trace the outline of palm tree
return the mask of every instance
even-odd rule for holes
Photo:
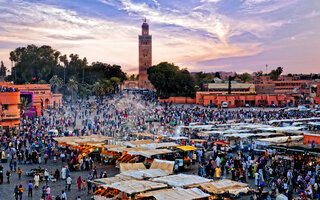
[[[74,78],[70,78],[68,84],[67,82],[67,87],[70,92],[71,92],[72,96],[72,102],[74,99],[74,91],[77,91],[78,89],[78,83]]]
[[[64,66],[63,69],[64,67],[64,77],[63,82],[65,85],[65,70],[68,65],[68,62],[67,55],[64,55],[59,57],[61,63],[62,62]]]
[[[110,80],[111,84],[113,87],[114,92],[118,91],[118,87],[121,81],[120,78],[116,77],[111,77]]]
[[[56,75],[54,75],[49,81],[49,82],[51,86],[54,90],[55,94],[56,93],[58,92],[58,88],[62,87],[63,83],[63,80]]]
[[[113,87],[112,82],[109,80],[105,79],[101,81],[101,83],[103,86],[105,93],[107,92],[108,94],[111,90],[112,92]]]
[[[105,88],[102,86],[104,85],[99,82],[96,82],[93,87],[93,91],[97,97],[100,97],[101,102],[103,99],[103,97],[105,93]]]

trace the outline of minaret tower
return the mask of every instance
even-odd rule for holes
[[[152,89],[153,87],[149,80],[148,79],[147,69],[152,66],[152,37],[149,33],[149,26],[145,18],[143,23],[142,26],[142,33],[139,37],[139,88],[144,89]]]

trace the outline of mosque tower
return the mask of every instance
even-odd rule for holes
[[[148,79],[147,69],[152,66],[152,37],[149,33],[149,26],[145,18],[144,21],[142,25],[142,33],[139,37],[139,82],[138,84],[140,89],[152,89],[153,87],[149,80]]]

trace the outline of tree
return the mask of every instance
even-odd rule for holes
[[[313,76],[312,74],[312,79],[319,79],[320,76],[316,74],[314,74]]]
[[[110,93],[113,89],[113,84],[112,86],[111,80],[105,79],[100,81],[104,89],[105,93],[106,95],[106,93]]]
[[[91,66],[87,66],[85,69],[85,73],[86,75],[84,81],[89,84],[94,84],[105,79],[110,79],[113,77],[117,77],[120,79],[120,83],[121,83],[128,78],[127,77],[125,73],[121,70],[121,66],[116,65],[112,65],[104,63],[98,62],[93,62]]]
[[[278,67],[276,70],[272,70],[269,75],[270,75],[271,79],[274,81],[278,80],[279,76],[282,74],[283,70],[283,68],[282,67]]]
[[[261,70],[256,72],[255,71],[255,76],[263,76],[263,71]]]
[[[12,69],[12,73],[11,80],[15,80],[15,84],[23,84],[29,82],[33,80],[37,83],[39,80],[43,80],[49,82],[50,78],[52,77],[54,72],[57,67],[57,61],[56,57],[61,53],[48,46],[44,45],[40,47],[33,45],[29,45],[26,47],[20,47],[10,52],[10,60],[15,63],[14,67]]]
[[[276,70],[279,75],[281,75],[283,71],[283,68],[282,67],[278,67]]]
[[[82,100],[84,99],[88,99],[90,94],[91,94],[92,88],[93,87],[87,84],[79,84],[79,95]]]
[[[111,84],[113,88],[113,91],[116,92],[118,91],[118,87],[121,81],[120,78],[116,77],[112,77],[110,80]]]
[[[127,80],[133,81],[137,80],[137,76],[139,75],[136,76],[133,74],[129,76],[127,76]]]
[[[101,83],[100,82],[96,82],[93,86],[93,91],[97,97],[100,97],[101,102],[103,99],[104,94],[105,96],[105,89]]]
[[[4,65],[3,61],[1,61],[0,74],[1,77],[6,77],[6,73],[7,69]]]
[[[46,84],[48,83],[44,80],[40,80],[39,82],[38,80],[38,84]]]
[[[71,91],[72,102],[74,99],[74,92],[78,90],[78,83],[74,78],[70,78],[69,82],[67,83],[67,87],[69,91],[70,93]]]
[[[54,75],[49,81],[49,82],[51,86],[51,87],[55,93],[57,93],[59,88],[63,86],[63,80],[56,75]]]
[[[240,75],[240,79],[244,82],[248,82],[252,80],[252,78],[250,74],[248,73],[244,73]]]
[[[199,72],[194,75],[194,79],[196,84],[200,90],[204,90],[204,85],[205,83],[209,83],[213,82],[214,77],[212,77],[214,76],[208,73]]]
[[[167,98],[170,96],[188,96],[193,97],[195,94],[195,84],[194,80],[187,69],[179,69],[179,67],[174,65],[167,62],[163,62],[149,68],[148,69],[148,74],[149,74],[148,78],[155,88],[156,88],[158,96],[161,98]]]
[[[16,84],[35,83],[50,83],[54,92],[59,91],[66,94],[74,95],[74,91],[82,97],[80,98],[85,98],[96,82],[100,82],[105,88],[108,88],[107,92],[115,91],[119,91],[119,85],[128,78],[125,73],[121,70],[121,66],[108,64],[99,62],[95,62],[88,66],[88,62],[86,57],[80,58],[78,54],[71,54],[69,55],[63,54],[47,45],[39,46],[33,45],[29,45],[25,47],[20,47],[10,52],[10,59],[13,64],[13,67],[11,71],[11,75],[6,78],[10,81],[14,81]],[[77,90],[70,90],[70,84],[76,83],[78,87]],[[107,80],[107,87],[104,86]],[[1,75],[1,67],[0,69],[0,77]]]
[[[217,72],[215,73],[215,77],[221,79],[220,74],[221,73]]]
[[[64,66],[63,69],[63,73],[64,71],[63,76],[63,84],[65,84],[65,75],[66,67],[68,66],[68,62],[67,55],[64,55],[59,57],[60,62],[62,62]]]

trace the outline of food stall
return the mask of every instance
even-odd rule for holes
[[[175,146],[176,153],[175,151],[176,156],[175,157],[175,161],[177,164],[179,168],[179,171],[184,170],[188,168],[189,168],[192,163],[192,160],[194,152],[195,150],[196,152],[197,148],[192,146],[177,146],[176,148]]]

